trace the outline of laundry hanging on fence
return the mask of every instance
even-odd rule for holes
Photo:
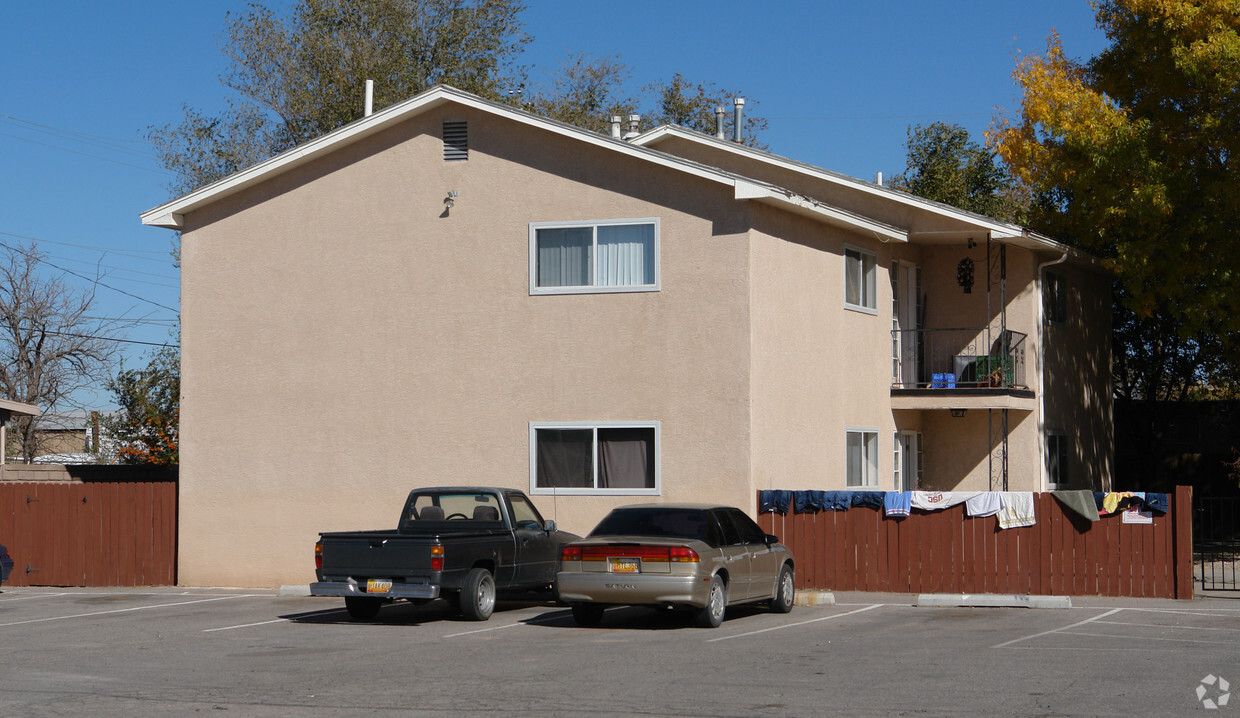
[[[946,492],[912,491],[911,507],[927,511],[942,510],[965,502],[983,492]]]
[[[992,516],[998,513],[1001,508],[1001,504],[999,492],[982,492],[976,496],[969,498],[966,502],[966,511],[970,517],[983,517]]]
[[[785,490],[761,490],[759,493],[759,513],[772,513],[787,514],[791,507],[793,491]]]
[[[885,492],[883,504],[885,517],[890,518],[900,518],[909,516],[911,508],[911,502],[912,492]]]
[[[1092,492],[1088,490],[1069,490],[1067,491],[1051,491],[1052,496],[1066,509],[1090,521],[1098,521],[1099,517]]]
[[[1036,521],[1033,496],[1032,492],[1000,492],[1001,509],[998,514],[998,521],[1001,529],[1007,529],[1034,525]]]

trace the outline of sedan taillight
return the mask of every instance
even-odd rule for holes
[[[580,561],[582,557],[582,550],[580,546],[573,546],[569,545],[564,547],[562,551],[561,558],[562,561]]]

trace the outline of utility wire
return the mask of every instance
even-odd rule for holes
[[[165,261],[170,254],[167,250],[154,250],[120,249],[98,246],[63,242],[43,238],[0,231],[0,235],[42,243],[53,244],[74,248],[94,250],[130,255],[149,254],[163,255],[165,259],[161,260],[150,257],[135,256],[134,258],[149,261]]]
[[[0,136],[4,136],[23,141],[56,149],[103,161],[138,169],[149,172],[169,176],[176,176],[172,173],[162,170],[158,170],[134,164],[100,156],[76,150],[7,133],[0,133]]]
[[[179,310],[168,306],[112,286],[105,283],[96,278],[88,277],[53,263],[42,257],[37,257],[38,261],[56,269],[94,284],[117,292],[138,300],[173,312],[179,314]],[[0,246],[13,251],[21,251],[21,250],[0,242]]]

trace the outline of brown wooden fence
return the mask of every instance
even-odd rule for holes
[[[1179,486],[1166,515],[1154,514],[1153,524],[1124,524],[1120,514],[1102,517],[1095,523],[1066,512],[1050,493],[1034,494],[1036,525],[1001,530],[995,517],[968,518],[963,504],[942,511],[917,512],[903,519],[885,519],[882,511],[864,507],[814,513],[760,514],[759,524],[791,548],[797,563],[797,583],[799,588],[910,593],[984,593],[1042,595],[1092,595],[1189,599],[1193,590],[1191,487]]]
[[[6,471],[6,480],[0,481],[0,543],[7,546],[16,563],[6,586],[115,586],[176,585],[177,482],[175,472],[137,471],[126,477],[124,472],[75,471],[68,479],[43,482],[12,481],[10,477],[19,472]]]

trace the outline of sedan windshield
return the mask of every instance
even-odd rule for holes
[[[590,536],[613,536],[617,535],[636,536],[667,537],[703,541],[712,545],[716,545],[714,525],[706,511],[699,509],[690,509],[643,507],[618,509],[612,511],[595,527]]]

